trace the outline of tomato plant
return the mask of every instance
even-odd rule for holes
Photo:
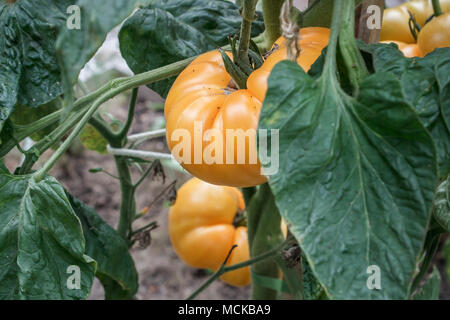
[[[142,247],[162,245],[150,239],[155,227],[168,235],[177,257],[193,268],[208,268],[213,273],[187,298],[195,298],[217,279],[240,286],[251,283],[251,299],[278,299],[282,293],[288,299],[438,299],[441,279],[432,259],[450,230],[449,176],[450,172],[450,57],[448,1],[414,1],[384,11],[383,29],[368,28],[369,17],[362,10],[381,1],[315,0],[302,12],[294,8],[291,0],[258,0],[235,1],[223,0],[115,0],[105,1],[31,0],[0,0],[0,299],[87,299],[96,276],[103,286],[106,299],[135,299],[141,280],[131,253],[139,243]],[[83,203],[53,175],[52,168],[79,138],[85,146],[115,160],[114,174],[103,168],[90,169],[91,173],[105,172],[118,181],[120,196],[115,229],[93,207],[96,203]],[[115,78],[90,90],[79,73],[97,52],[107,36],[118,38],[121,55],[134,74]],[[147,86],[164,99],[165,128],[131,134],[141,86]],[[145,179],[160,176],[166,185],[150,196],[171,201],[167,230],[164,221],[152,221],[153,203],[141,209],[136,194]],[[103,104],[127,91],[129,103],[124,120],[108,121],[100,110]],[[242,145],[227,146],[227,133],[248,132]],[[177,182],[164,171],[173,168],[190,180],[176,190]],[[165,145],[156,151],[141,141],[165,137]],[[410,30],[410,11],[415,18],[418,38],[417,44]],[[64,161],[78,161],[68,154]],[[200,132],[200,147],[194,140]],[[118,34],[109,31],[120,25]]]

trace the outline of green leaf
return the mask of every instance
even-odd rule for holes
[[[56,111],[62,107],[60,98],[51,101],[43,105],[34,108],[26,107],[28,106],[17,105],[14,111],[10,116],[10,120],[14,125],[25,126],[29,125],[38,120]],[[45,128],[36,132],[30,136],[34,141],[38,141],[44,138],[55,129],[56,129],[58,125],[57,123],[53,123]]]
[[[439,298],[440,289],[441,285],[441,277],[439,272],[437,268],[435,267],[434,267],[432,272],[427,280],[423,286],[414,294],[413,299],[416,300],[438,300]]]
[[[104,41],[108,32],[118,25],[133,12],[136,7],[147,4],[150,0],[113,0],[103,1],[79,0],[75,3],[80,9],[80,28],[67,28],[62,29],[58,37],[56,45],[58,53],[58,58],[61,68],[65,75],[64,84],[66,92],[71,89],[72,85],[76,82],[79,73],[84,66],[93,56]]]
[[[116,231],[112,228],[96,213],[94,209],[86,205],[72,196],[68,193],[66,193],[71,205],[81,222],[86,242],[86,254],[97,261],[97,268],[96,275],[101,281],[105,289],[105,297],[108,299],[129,299],[133,297],[137,291],[138,285],[138,275],[127,245],[123,238],[118,235]]]
[[[305,74],[301,68],[292,62],[282,62],[276,65],[269,78],[269,88],[261,112],[259,129],[279,129],[279,171],[268,179],[281,214],[299,243],[316,278],[321,282],[330,298],[341,299],[407,299],[427,229],[437,177],[436,170],[436,154],[433,141],[410,105],[403,101],[401,83],[390,73],[378,73],[367,78],[360,84],[359,95],[355,98],[346,95],[328,74],[316,80]],[[380,267],[382,290],[370,290],[366,284],[368,279],[367,268],[372,265]]]
[[[303,13],[302,27],[331,27],[331,20],[333,9],[333,0],[313,0],[309,2],[309,6],[307,10]],[[358,6],[363,0],[355,0],[355,6]]]
[[[437,150],[440,177],[444,177],[450,173],[450,62],[450,48],[440,48],[423,58],[406,59],[394,45],[378,44],[365,47],[362,49],[372,53],[373,67],[376,72],[386,71],[394,73],[401,82],[403,94],[406,99],[415,109],[424,125],[430,132],[435,142]]]
[[[107,147],[108,143],[106,139],[102,136],[100,132],[95,129],[92,125],[88,124],[82,129],[82,130],[80,134],[80,139],[82,143],[82,144],[86,149],[96,151],[101,154],[107,154]]]
[[[121,52],[131,70],[135,73],[139,73],[158,68],[171,63],[191,57],[227,44],[227,36],[235,34],[240,29],[241,19],[237,7],[234,3],[223,0],[153,0],[149,6],[138,11],[124,23],[119,34]],[[163,96],[166,96],[175,77],[173,77],[148,86]],[[263,31],[263,22],[260,14],[258,19],[253,25],[252,33],[256,35]]]
[[[58,29],[66,24],[66,9],[74,2],[69,0],[42,0],[38,2],[31,0],[21,0],[14,3],[8,3],[4,0],[0,0],[0,130],[17,103],[23,105],[34,107],[47,103],[62,93],[60,73],[55,54],[55,43]]]
[[[85,254],[85,243],[80,222],[75,214],[61,185],[52,176],[47,176],[37,183],[31,175],[21,176],[14,176],[10,174],[4,165],[0,162],[0,299],[83,299],[87,297],[91,289],[97,263]],[[77,266],[80,271],[80,285],[79,289],[68,286],[76,274],[70,271],[70,266]]]
[[[437,191],[435,196],[433,212],[435,217],[438,222],[445,230],[450,231],[450,176],[445,180],[438,186]]]

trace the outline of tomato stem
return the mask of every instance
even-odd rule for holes
[[[439,0],[432,0],[433,10],[434,10],[434,14],[436,17],[443,14],[443,12],[441,8]]]
[[[323,78],[332,79],[336,79],[337,81],[336,74],[337,70],[336,63],[336,58],[338,39],[342,17],[342,0],[335,0],[333,3],[331,30],[330,36],[325,59],[325,63],[323,69]]]
[[[369,74],[363,58],[358,48],[354,34],[355,24],[355,8],[354,1],[343,1],[342,14],[339,37],[339,50],[342,55],[345,67],[346,67],[349,79],[355,91],[357,91],[359,87],[359,83]]]
[[[260,49],[264,52],[270,50],[274,42],[282,35],[280,19],[281,8],[285,0],[262,0],[263,15],[265,28],[265,31],[260,35],[254,39]]]
[[[114,156],[119,177],[120,181],[121,197],[120,213],[119,220],[117,228],[117,232],[122,238],[128,242],[128,236],[132,231],[132,223],[134,219],[136,213],[135,190],[131,175],[130,169],[128,163],[127,158],[122,156]]]
[[[132,90],[132,95],[130,101],[127,118],[125,123],[122,129],[116,135],[116,137],[122,140],[124,140],[126,137],[131,126],[132,122],[134,118],[134,113],[137,100],[138,92],[139,88],[137,87]]]
[[[240,34],[238,51],[238,55],[239,63],[242,63],[250,67],[250,61],[248,56],[248,52],[250,43],[251,35],[251,27],[252,23],[255,19],[256,3],[257,5],[258,0],[246,0],[243,4],[241,11],[242,22],[241,27]]]

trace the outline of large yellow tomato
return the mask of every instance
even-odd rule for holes
[[[427,54],[431,52],[437,48],[450,47],[450,13],[446,13],[434,18],[423,27],[419,35],[418,40],[418,45],[423,53]]]
[[[256,132],[260,111],[267,87],[267,79],[271,70],[276,63],[287,58],[286,47],[282,38],[279,38],[272,54],[265,61],[262,67],[251,74],[247,82],[247,89],[236,90],[230,82],[231,78],[225,69],[220,53],[216,50],[201,55],[192,62],[177,78],[168,94],[165,105],[166,128],[168,145],[174,156],[186,170],[195,176],[212,184],[243,187],[258,185],[266,181],[266,177],[262,175],[256,149]],[[300,31],[299,47],[302,49],[297,61],[306,71],[320,55],[321,51],[328,43],[329,29],[321,28],[305,28]],[[227,140],[227,129],[235,129],[231,133],[240,134],[242,145],[231,134]],[[183,143],[189,138],[188,148]]]
[[[169,234],[174,249],[178,256],[188,265],[199,268],[207,268],[215,270],[221,266],[233,245],[237,243],[237,247],[233,251],[226,265],[231,265],[245,261],[249,259],[249,250],[246,227],[234,227],[233,221],[237,211],[245,209],[245,203],[242,195],[238,188],[213,185],[196,178],[187,181],[178,191],[175,204],[169,209]],[[250,271],[248,267],[228,272],[220,278],[227,283],[238,286],[248,285],[250,281]]]

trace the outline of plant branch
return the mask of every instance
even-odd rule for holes
[[[84,126],[89,120],[93,115],[101,104],[107,100],[100,98],[92,105],[68,137],[55,152],[44,165],[41,169],[34,173],[34,178],[38,183],[53,166],[62,154],[68,149],[70,145],[73,141],[78,135],[81,131]]]
[[[343,1],[342,14],[339,37],[339,49],[342,55],[349,79],[355,91],[357,91],[359,87],[359,83],[369,74],[362,56],[357,45],[354,34],[355,24],[355,8],[354,1]]]
[[[132,149],[120,148],[113,148],[108,145],[107,147],[107,151],[111,154],[138,158],[146,160],[150,159],[153,160],[158,159],[165,160],[169,160],[174,159],[172,155],[168,153],[164,153],[148,151],[136,150]]]
[[[256,3],[257,5],[258,0],[247,0],[243,2],[243,6],[241,9],[242,22],[241,26],[239,43],[238,54],[238,58],[240,62],[250,66],[250,64],[248,53],[251,36],[251,27],[252,23],[255,19]]]
[[[435,16],[439,16],[443,14],[443,12],[441,8],[439,0],[432,0],[432,2],[434,13]]]
[[[141,177],[140,178],[134,185],[134,189],[137,189],[139,186],[145,179],[151,171],[160,161],[158,160],[156,160],[150,164],[147,169],[143,172]]]
[[[93,116],[89,121],[89,122],[106,140],[110,141],[114,141],[116,136],[109,126],[104,120],[99,117],[95,116]]]
[[[132,232],[132,222],[136,213],[135,192],[134,186],[132,180],[130,169],[128,165],[127,158],[120,156],[114,156],[119,177],[120,181],[121,197],[120,214],[117,229],[118,234],[128,242],[128,234]]]
[[[132,89],[132,95],[130,101],[128,112],[127,119],[122,129],[116,135],[118,138],[123,140],[126,136],[127,135],[132,123],[134,117],[134,113],[137,100],[138,92],[139,87]]]
[[[153,221],[142,227],[132,231],[130,234],[130,238],[131,237],[134,235],[146,230],[150,228],[152,230],[158,226],[156,221]]]
[[[149,139],[163,137],[166,135],[166,130],[165,128],[163,129],[155,130],[151,131],[143,132],[131,135],[130,134],[127,138],[127,142],[140,142]]]
[[[193,293],[186,300],[191,300],[196,297],[223,274],[232,271],[249,266],[255,263],[260,262],[267,259],[272,257],[278,254],[281,249],[290,241],[287,240],[278,246],[264,253],[257,256],[246,261],[229,266],[226,266],[226,264],[232,251],[237,245],[233,246],[224,262],[214,274],[203,284]]]
[[[340,30],[341,23],[342,17],[342,7],[343,9],[342,0],[334,0],[333,5],[332,17],[331,28],[331,32],[327,49],[322,75],[322,79],[336,79],[336,71],[337,73],[336,64],[336,57],[338,38]],[[319,4],[323,2],[320,0]]]

